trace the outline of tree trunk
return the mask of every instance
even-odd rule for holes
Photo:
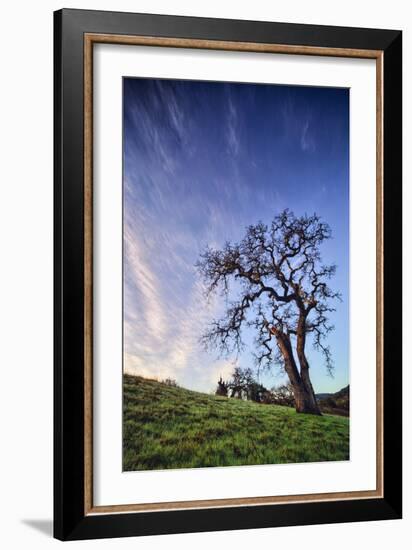
[[[309,408],[311,409],[312,414],[322,415],[320,411],[309,375],[309,364],[305,354],[306,332],[306,317],[302,315],[299,321],[297,335],[297,353],[300,365],[300,374]]]
[[[322,415],[317,404],[312,385],[309,378],[308,365],[306,371],[299,373],[293,353],[290,337],[281,331],[277,331],[276,333],[277,342],[285,362],[285,369],[293,389],[295,404],[295,408],[298,413],[305,413],[307,414]]]
[[[320,410],[316,401],[316,398],[314,394],[313,389],[310,384],[310,389],[303,382],[296,392],[294,388],[295,407],[297,412],[302,413],[317,415],[321,415]]]

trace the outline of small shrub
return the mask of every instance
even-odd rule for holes
[[[169,378],[165,378],[167,379],[162,380],[162,383],[170,387],[179,387],[177,381],[175,379]]]
[[[291,384],[284,384],[277,387],[272,388],[271,392],[272,396],[272,403],[275,404],[285,406],[294,407],[295,403],[293,391]]]
[[[229,384],[227,382],[223,381],[222,377],[220,375],[220,379],[218,380],[218,384],[214,395],[226,397],[228,396],[228,386]]]

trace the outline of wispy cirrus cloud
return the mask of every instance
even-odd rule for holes
[[[177,148],[188,144],[187,133],[190,122],[182,109],[180,108],[176,92],[169,87],[166,91],[162,80],[148,82],[150,89],[150,102],[153,109],[147,109],[146,99],[137,95],[126,96],[127,106],[127,116],[130,122],[138,131],[125,145],[127,155],[138,156],[142,154],[146,154],[146,160],[150,160],[156,164],[158,168],[162,168],[167,175],[171,176],[175,173],[177,166],[175,153]]]
[[[238,156],[240,149],[240,143],[239,116],[229,91],[228,95],[227,108],[227,125],[226,132],[227,144],[228,152],[232,155],[236,157]]]
[[[124,367],[126,372],[161,378],[174,377],[188,387],[210,389],[220,375],[227,377],[233,368],[233,360],[220,358],[217,354],[206,354],[198,342],[211,319],[220,315],[222,306],[215,301],[205,302],[203,289],[194,266],[206,244],[219,248],[227,240],[242,232],[248,219],[244,207],[257,197],[265,202],[266,195],[258,196],[244,183],[235,158],[239,154],[240,146],[238,113],[230,93],[226,96],[227,118],[225,141],[231,158],[229,179],[215,174],[206,181],[206,188],[187,177],[188,163],[192,162],[193,147],[201,143],[203,128],[193,128],[187,121],[187,115],[179,105],[177,92],[158,82],[148,98],[136,96],[129,106],[128,122],[131,139],[126,140],[124,189],[124,310]],[[187,151],[188,141],[193,142],[191,151]],[[190,141],[187,134],[189,125],[192,129]],[[196,177],[203,176],[194,169],[192,173]]]
[[[307,152],[305,151],[314,152],[316,148],[314,138],[310,131],[310,124],[308,118],[303,124],[301,132],[301,136],[300,143],[302,151]]]
[[[143,305],[142,312],[144,316],[144,322],[150,331],[154,340],[162,341],[164,337],[166,329],[166,321],[163,309],[158,280],[154,271],[150,266],[139,241],[134,234],[130,226],[127,223],[124,228],[124,251],[126,267],[127,281],[128,287],[133,286],[133,290],[139,294],[141,302]]]
[[[295,148],[298,143],[300,151],[305,152],[315,152],[316,148],[316,142],[312,127],[311,126],[312,114],[308,108],[304,109],[289,97],[288,96],[282,107],[281,114],[282,112],[284,138]]]

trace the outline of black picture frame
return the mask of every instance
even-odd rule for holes
[[[400,518],[402,513],[402,371],[401,367],[402,333],[400,326],[402,321],[400,293],[402,282],[402,37],[401,31],[171,16],[64,9],[54,13],[54,214],[54,458],[54,537],[63,540],[68,540],[271,527],[279,526],[378,520]],[[347,499],[324,502],[303,502],[181,510],[121,513],[86,514],[84,504],[85,482],[84,453],[85,400],[84,383],[84,66],[84,33],[95,33],[291,45],[326,48],[341,48],[382,51],[384,65],[383,90],[383,196],[384,218],[383,234],[384,260],[383,305],[384,309],[383,330],[384,343],[383,362],[383,498]]]

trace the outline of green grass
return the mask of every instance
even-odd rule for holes
[[[138,377],[124,376],[123,459],[124,471],[227,466],[349,460],[349,418],[330,415],[317,416],[298,414],[291,408],[272,405],[265,405],[221,397],[212,396],[166,385],[159,382]]]

